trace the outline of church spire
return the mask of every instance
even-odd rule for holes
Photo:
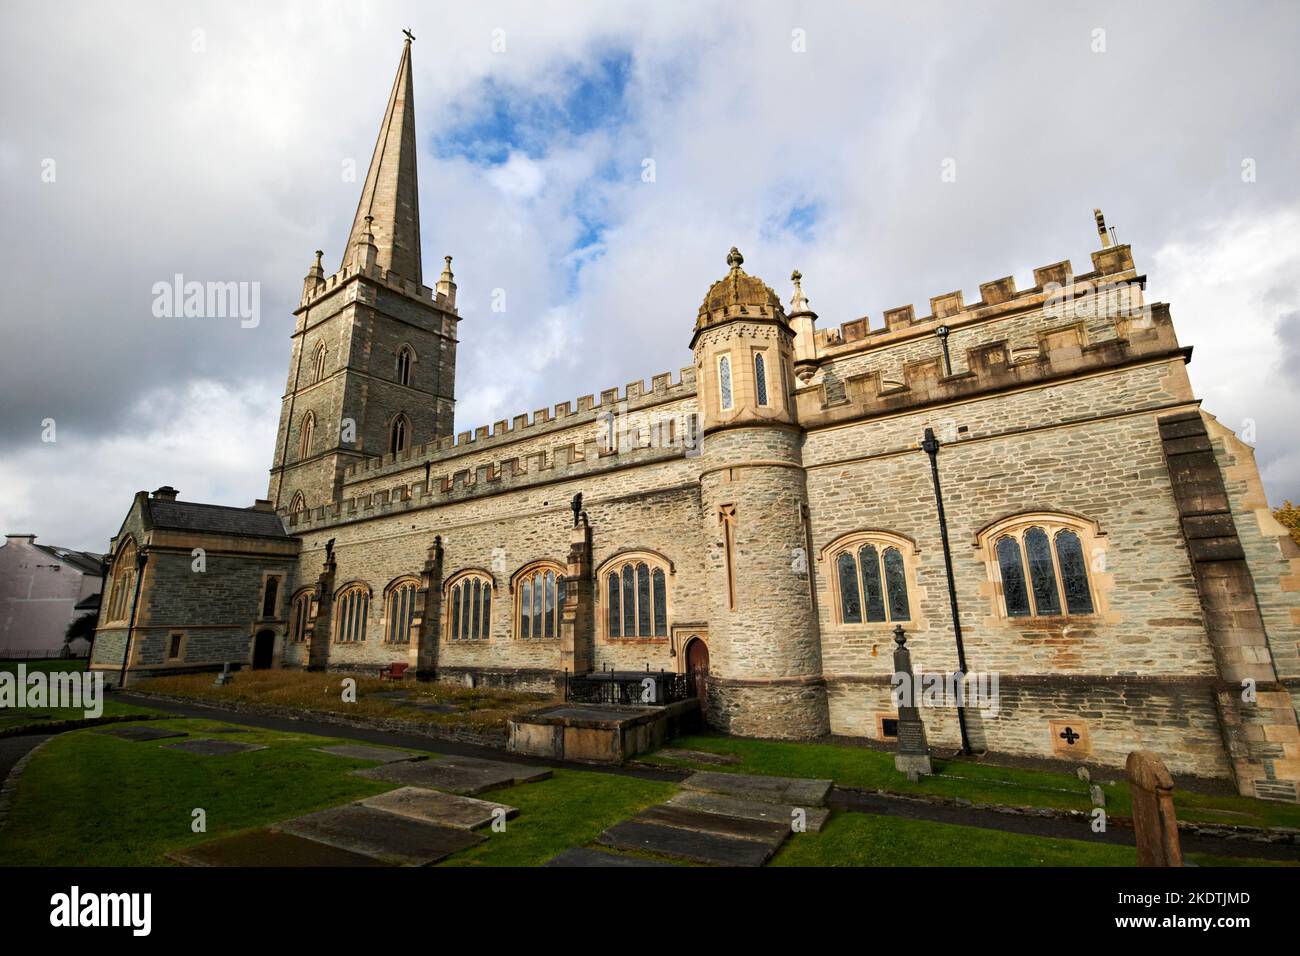
[[[367,233],[372,233],[377,253],[375,261],[379,268],[421,285],[422,276],[416,159],[416,142],[411,67],[411,41],[415,38],[407,31],[397,72],[344,253],[343,267],[356,268],[363,260]]]

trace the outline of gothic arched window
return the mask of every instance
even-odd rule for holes
[[[766,369],[766,362],[764,352],[754,352],[756,400],[758,406],[768,406],[768,395]]]
[[[412,349],[408,346],[403,345],[397,352],[396,361],[396,377],[399,384],[404,385],[410,385],[412,366],[414,360],[414,354]]]
[[[335,603],[335,640],[344,643],[362,642],[366,639],[367,621],[369,606],[370,590],[365,584],[355,583],[347,585],[339,591]]]
[[[662,557],[651,552],[633,552],[612,558],[604,564],[598,574],[598,580],[604,582],[599,591],[607,605],[601,618],[606,638],[654,638],[667,636],[670,617],[667,592],[667,576],[672,569]]]
[[[833,570],[832,584],[836,598],[837,621],[841,624],[861,624],[907,622],[912,620],[911,600],[909,595],[908,556],[915,550],[911,543],[895,535],[875,532],[859,532],[838,539],[824,552],[829,556]]]
[[[134,586],[137,573],[137,549],[133,539],[128,538],[119,548],[112,562],[112,579],[110,594],[105,622],[125,620],[130,612],[130,607],[134,594]]]
[[[303,418],[300,431],[299,458],[307,458],[311,453],[315,424],[315,417],[313,411],[308,411]]]
[[[302,492],[298,491],[292,497],[289,510],[292,515],[306,510],[305,498]]]
[[[729,355],[723,355],[718,360],[719,400],[721,410],[730,410],[733,406],[732,379],[731,361]]]
[[[295,642],[300,642],[305,639],[307,627],[310,620],[313,594],[312,589],[308,588],[300,591],[294,596],[292,606],[291,639]]]
[[[515,600],[514,626],[516,638],[524,640],[551,640],[559,638],[563,604],[566,596],[565,567],[553,561],[540,561],[528,565],[516,572],[512,584]]]
[[[313,383],[321,381],[324,377],[325,371],[327,352],[324,343],[320,343],[315,352],[313,363]]]
[[[390,430],[389,452],[395,455],[407,449],[410,437],[410,424],[405,414],[400,414],[393,420]]]
[[[386,596],[386,628],[385,639],[387,643],[408,644],[410,640],[418,582],[412,577],[400,579],[389,586]]]
[[[1000,585],[1001,611],[1007,618],[1027,618],[1090,615],[1097,612],[1083,541],[1092,539],[1093,532],[1084,521],[1063,515],[1038,515],[1001,522],[980,536],[989,553],[991,569],[995,569],[995,582]]]
[[[490,638],[492,595],[494,584],[492,578],[483,571],[469,570],[458,574],[449,581],[446,590],[447,615],[446,638],[451,641],[484,641]]]

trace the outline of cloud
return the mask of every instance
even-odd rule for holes
[[[1286,430],[1294,399],[1276,364],[1296,343],[1295,231],[1286,228],[1300,201],[1295,163],[1300,15],[1292,4],[1108,3],[1045,10],[1029,0],[979,6],[665,2],[644,6],[508,2],[460,7],[453,18],[418,4],[232,3],[195,8],[155,0],[128,21],[101,3],[10,3],[0,43],[0,205],[7,213],[0,249],[7,271],[0,360],[3,519],[63,545],[104,548],[136,489],[171,482],[187,497],[244,505],[265,491],[298,291],[316,248],[336,267],[361,187],[343,174],[350,163],[364,173],[407,25],[413,26],[424,262],[454,254],[460,306],[457,429],[463,430],[686,365],[694,312],[732,245],[786,299],[794,267],[826,327],[960,289],[975,299],[979,283],[1011,273],[1026,285],[1034,267],[1068,257],[1083,266],[1095,243],[1090,210],[1100,205],[1148,274],[1151,297],[1169,300],[1181,340],[1196,347],[1193,384],[1228,424],[1253,416],[1268,490],[1300,497],[1300,465]],[[149,289],[179,272],[188,279],[260,282],[261,323],[154,319]],[[249,432],[227,460],[210,457],[229,437],[196,386],[220,388]],[[52,416],[77,456],[41,447],[39,422]],[[182,429],[139,416],[162,395]],[[81,503],[70,511],[41,491],[50,487]],[[1256,160],[1257,182],[1240,181],[1245,157]],[[56,160],[56,181],[42,181],[43,160]],[[1105,29],[1106,53],[1092,52],[1095,29]],[[943,161],[954,161],[956,182],[940,180]]]

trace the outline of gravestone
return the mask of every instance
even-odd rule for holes
[[[1134,751],[1127,757],[1126,770],[1130,788],[1139,867],[1179,867],[1183,865],[1180,843],[1172,797],[1174,786],[1172,777],[1157,754],[1147,751]]]
[[[140,742],[187,736],[186,732],[165,728],[158,728],[142,725],[127,725],[93,731],[97,734],[114,736],[127,740]]]
[[[895,761],[896,769],[913,779],[921,774],[932,774],[932,768],[929,747],[920,713],[915,701],[915,679],[903,627],[899,625],[895,627],[894,637],[897,647],[894,653],[894,670],[896,678],[902,676],[909,696],[898,705],[897,749]]]
[[[230,664],[227,662],[223,664],[223,669],[216,677],[214,681],[214,686],[222,686],[229,683],[233,680],[233,676],[230,670]]]
[[[192,754],[202,756],[219,756],[268,749],[267,745],[246,743],[236,741],[207,739],[194,739],[171,744],[161,745],[167,749],[179,750]]]

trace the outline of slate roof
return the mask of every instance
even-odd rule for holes
[[[151,523],[156,528],[263,538],[289,538],[278,513],[228,506],[150,498],[146,499]]]
[[[35,547],[56,559],[70,566],[84,574],[88,574],[98,577],[102,575],[102,555],[91,552],[79,551],[48,545],[36,544]]]

